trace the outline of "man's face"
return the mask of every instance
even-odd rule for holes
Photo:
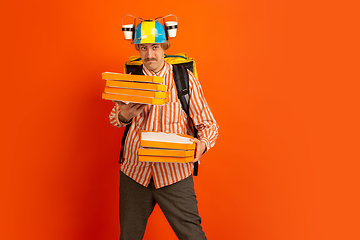
[[[141,44],[139,45],[139,49],[140,55],[144,65],[150,70],[151,70],[156,73],[160,71],[163,68],[164,64],[164,51],[161,46],[161,44],[155,43],[144,43],[146,44]]]

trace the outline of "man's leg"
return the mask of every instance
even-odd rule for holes
[[[180,240],[202,240],[207,239],[202,229],[201,224],[201,219],[198,210],[196,197],[194,189],[193,177],[192,175],[187,178],[174,184],[159,189],[153,190],[154,194],[154,198],[163,212],[169,223],[173,229],[175,233]]]
[[[152,192],[150,188],[142,186],[126,175],[120,171],[120,201],[119,205],[120,227],[120,240],[141,240],[144,235],[148,219],[154,208],[155,202],[152,196]]]

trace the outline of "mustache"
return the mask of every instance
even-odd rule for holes
[[[155,58],[147,58],[143,60],[148,61],[152,60],[157,61],[157,59]]]

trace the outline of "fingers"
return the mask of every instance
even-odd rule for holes
[[[134,104],[134,106],[131,106],[135,109],[141,111],[148,105],[145,104]]]
[[[200,140],[196,139],[198,138],[193,138],[189,140],[191,140],[191,141],[196,143],[197,146],[199,142],[200,144]]]
[[[127,106],[130,108],[135,108],[136,109],[139,104],[135,103],[129,103]]]
[[[131,103],[125,104],[125,103],[121,106],[126,108],[129,109],[136,107],[138,104],[136,103]]]
[[[201,152],[197,146],[197,148],[195,154],[194,162],[199,161],[202,154],[201,153]]]
[[[121,115],[122,119],[119,119],[123,122],[129,122],[123,120],[129,120],[139,115],[147,105],[148,104],[132,103],[125,102],[119,101],[113,101],[118,107],[121,113]]]
[[[193,163],[194,163],[200,160],[201,157],[203,152],[204,152],[205,148],[205,144],[199,140],[195,138],[191,139],[190,140],[196,143],[196,146],[194,159]]]
[[[130,111],[134,114],[137,115],[148,105],[144,104],[134,104],[128,107],[130,108],[126,109]]]
[[[121,101],[114,100],[112,101],[120,107],[120,108],[126,105],[127,105],[127,104]]]
[[[143,110],[141,109],[145,108],[146,104],[134,103],[130,103],[119,101],[113,100],[113,102],[119,106],[120,110],[124,111],[131,110],[129,109],[134,110]]]

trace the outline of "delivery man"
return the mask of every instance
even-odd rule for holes
[[[164,53],[170,46],[163,25],[157,21],[151,20],[143,20],[136,28],[133,42],[143,62],[142,69],[143,74],[149,76],[158,76],[163,78],[163,84],[166,84],[169,95],[169,102],[164,105],[148,105],[115,101],[115,105],[110,114],[110,123],[118,127],[123,127],[131,123],[124,146],[124,154],[120,174],[120,201],[119,205],[120,223],[120,240],[138,240],[143,238],[148,220],[156,204],[158,204],[178,238],[182,240],[196,240],[207,239],[201,225],[201,219],[199,215],[192,174],[194,163],[200,160],[202,154],[210,150],[214,145],[218,135],[218,126],[206,101],[200,83],[189,70],[189,88],[190,92],[189,117],[183,110],[177,94],[177,90],[173,78],[173,66],[164,60]],[[140,145],[140,134],[141,130],[193,135],[195,131],[192,127],[191,118],[198,132],[197,137],[192,140],[196,143],[196,151],[193,163],[182,163],[139,162],[137,152]]]

